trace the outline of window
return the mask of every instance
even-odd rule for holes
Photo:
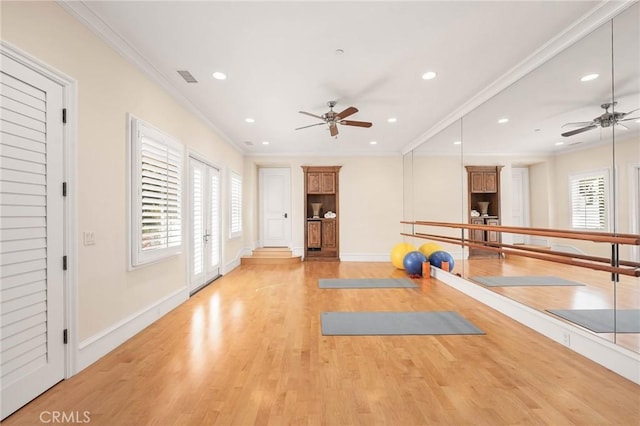
[[[130,116],[130,171],[130,207],[131,217],[130,222],[131,266],[136,267],[180,253],[182,249],[182,195],[183,147],[181,143],[137,118]]]
[[[593,172],[570,176],[571,214],[571,220],[572,228],[583,230],[597,230],[606,231],[608,228],[607,204],[608,178],[608,170],[601,170]]]
[[[234,172],[231,172],[230,205],[230,236],[231,238],[240,236],[242,232],[242,179],[240,175]]]

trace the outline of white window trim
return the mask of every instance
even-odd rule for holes
[[[243,187],[242,176],[238,173],[234,171],[230,171],[229,186],[229,239],[242,237],[243,226],[242,207],[242,197]],[[234,229],[233,225],[234,223],[234,180],[238,180],[240,185],[239,193],[239,208],[237,213],[239,216],[239,229]]]
[[[128,183],[129,199],[128,206],[129,230],[128,234],[129,266],[130,270],[145,266],[182,253],[185,242],[185,236],[184,179],[185,162],[184,155],[185,150],[183,144],[174,138],[131,114],[127,114],[128,130]],[[181,240],[179,245],[151,250],[142,250],[142,235],[141,231],[142,223],[142,212],[138,207],[142,202],[141,179],[139,168],[141,158],[139,133],[143,130],[156,138],[169,147],[179,152],[180,162],[180,193],[179,198],[181,223],[180,228]]]
[[[597,169],[578,173],[571,173],[569,176],[569,222],[571,229],[601,232],[611,232],[612,226],[612,207],[611,203],[612,199],[611,174],[610,169],[606,168]],[[573,227],[573,221],[574,214],[573,207],[573,183],[575,180],[592,178],[602,176],[604,179],[604,228],[602,229],[587,228],[581,227]]]

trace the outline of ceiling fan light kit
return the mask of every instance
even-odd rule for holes
[[[303,111],[298,112],[312,117],[323,121],[322,122],[296,128],[295,130],[298,130],[310,127],[327,124],[332,137],[337,137],[338,133],[339,133],[337,124],[348,126],[361,127],[368,128],[372,126],[371,122],[348,120],[346,118],[358,112],[358,109],[352,106],[347,108],[340,113],[336,113],[333,109],[337,102],[335,101],[328,101],[326,106],[329,106],[330,110],[320,116],[318,115]]]

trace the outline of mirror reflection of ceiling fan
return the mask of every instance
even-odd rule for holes
[[[329,128],[331,136],[337,137],[338,133],[338,129],[337,124],[349,126],[362,127],[368,128],[372,126],[371,122],[356,121],[344,119],[358,112],[358,109],[354,107],[350,107],[339,113],[334,112],[332,108],[336,105],[336,101],[328,101],[327,104],[329,106],[330,110],[320,116],[304,111],[300,111],[298,112],[321,120],[323,122],[301,127],[294,129],[298,130],[310,127],[327,124]]]
[[[608,109],[615,106],[618,102],[613,102],[611,103],[605,103],[600,106],[606,111],[601,115],[588,122],[577,122],[567,123],[562,126],[563,128],[567,126],[581,126],[580,128],[562,133],[561,136],[566,137],[572,136],[587,131],[600,127],[604,128],[609,127],[614,125],[618,125],[626,129],[629,128],[620,122],[636,120],[640,117],[626,118],[626,117],[635,112],[640,110],[640,108],[624,113],[615,111],[609,113]]]

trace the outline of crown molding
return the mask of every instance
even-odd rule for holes
[[[246,150],[230,138],[213,123],[187,98],[156,68],[123,37],[99,17],[90,7],[90,2],[84,1],[72,1],[56,0],[58,4],[74,18],[92,31],[108,45],[139,69],[180,104],[199,119],[225,142],[242,154],[246,154]]]
[[[511,85],[584,37],[638,1],[636,0],[628,0],[618,1],[604,0],[563,31],[554,37],[526,58],[444,118],[418,137],[405,146],[401,151],[403,155],[411,151],[475,109]]]

